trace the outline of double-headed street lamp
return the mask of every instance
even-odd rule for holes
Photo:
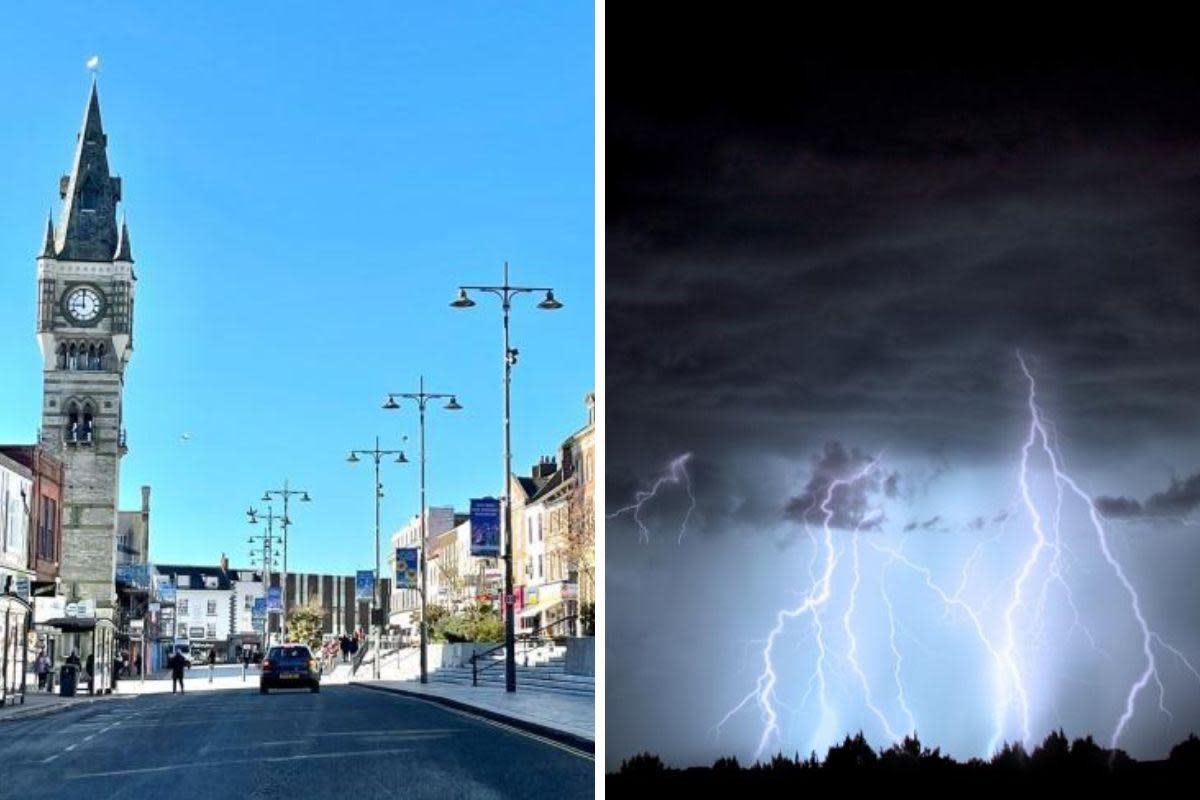
[[[283,564],[281,586],[282,628],[284,640],[286,640],[287,601],[287,585],[288,570],[287,566],[288,544],[288,530],[292,523],[288,513],[289,498],[294,495],[300,495],[300,502],[312,502],[307,490],[289,488],[289,481],[285,479],[283,489],[266,489],[261,500],[270,503],[273,495],[282,497],[283,503],[283,515],[280,523],[283,530]]]
[[[379,596],[380,592],[380,500],[382,496],[382,488],[379,471],[382,457],[396,455],[395,463],[409,463],[403,450],[381,450],[378,435],[375,440],[375,447],[370,450],[350,450],[347,460],[351,465],[360,461],[359,455],[369,455],[374,459],[375,494],[375,529],[374,550],[375,554],[374,583],[370,609],[370,624],[374,632],[374,642],[373,677],[377,680],[380,676],[382,625],[382,618],[376,623],[375,618],[377,611],[382,612]]]
[[[427,542],[426,519],[426,480],[425,414],[427,405],[430,400],[447,400],[443,408],[454,411],[463,409],[453,394],[425,392],[423,374],[419,381],[419,390],[415,392],[401,392],[389,393],[387,400],[382,407],[386,410],[395,410],[400,408],[396,398],[416,401],[419,411],[420,447],[419,451],[420,473],[420,545],[419,558],[421,610],[420,615],[420,683],[428,683],[427,662],[427,611],[426,552]]]
[[[504,593],[505,621],[505,672],[507,692],[514,692],[516,687],[515,636],[512,533],[512,509],[511,486],[512,477],[511,440],[511,370],[517,362],[518,350],[510,346],[510,315],[512,298],[520,294],[545,292],[544,299],[537,304],[538,309],[555,310],[562,308],[563,304],[557,300],[551,287],[526,287],[509,285],[509,263],[504,262],[504,284],[497,286],[459,286],[459,296],[450,305],[455,308],[470,308],[477,304],[469,296],[468,291],[486,292],[497,296],[502,303],[503,321],[504,355],[504,499],[505,512],[504,537],[505,585]]]
[[[271,571],[279,562],[273,549],[278,545],[283,546],[283,539],[274,532],[274,524],[276,520],[282,521],[281,517],[275,514],[268,501],[266,514],[262,515],[252,506],[246,510],[247,522],[252,525],[258,524],[260,515],[265,518],[267,525],[266,532],[258,535],[252,534],[248,537],[248,544],[261,543],[261,551],[250,549],[252,567],[255,554],[260,557],[263,574],[264,599],[269,592]],[[264,647],[269,643],[270,629],[270,614],[268,610],[263,627],[263,643]],[[282,622],[279,630],[283,630]]]

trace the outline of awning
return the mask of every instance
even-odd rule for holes
[[[66,617],[51,619],[39,624],[57,628],[65,633],[71,633],[90,632],[96,629],[101,624],[106,625],[115,629],[115,625],[112,621],[96,618]]]

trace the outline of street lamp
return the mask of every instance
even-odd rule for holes
[[[374,633],[374,640],[373,678],[380,679],[382,624],[382,618],[377,625],[374,619],[378,609],[382,610],[379,600],[380,588],[380,500],[382,496],[382,487],[379,477],[379,470],[381,458],[386,455],[397,455],[396,463],[408,463],[403,450],[380,450],[379,436],[376,436],[374,450],[351,450],[347,459],[349,463],[354,464],[360,461],[359,454],[372,455],[374,462],[375,490],[375,543],[374,550],[375,556],[374,583],[370,609],[369,623]]]
[[[446,399],[445,410],[455,411],[463,409],[453,394],[425,392],[423,374],[419,380],[419,391],[414,393],[389,393],[387,400],[381,407],[385,410],[396,410],[400,408],[395,398],[414,400],[419,409],[420,449],[419,457],[420,467],[420,546],[419,557],[421,610],[420,617],[420,683],[428,683],[427,658],[427,632],[426,555],[427,537],[426,526],[426,479],[425,414],[429,400]]]
[[[457,298],[450,303],[451,307],[462,309],[476,305],[467,292],[476,291],[493,294],[501,300],[503,315],[504,363],[504,488],[505,523],[504,527],[505,595],[504,599],[505,617],[505,675],[507,692],[516,692],[515,634],[512,539],[511,489],[512,471],[511,446],[511,369],[517,362],[518,350],[510,346],[510,315],[512,298],[520,294],[545,292],[544,299],[536,305],[541,310],[558,310],[564,305],[555,298],[553,289],[549,287],[526,287],[509,285],[509,263],[504,263],[503,284],[498,286],[460,286]]]
[[[267,525],[266,532],[258,535],[252,534],[247,539],[249,544],[262,543],[262,552],[250,549],[251,563],[253,567],[254,556],[258,555],[261,563],[263,575],[264,599],[269,592],[272,568],[278,564],[278,560],[274,552],[275,545],[282,545],[282,539],[274,533],[274,522],[281,519],[273,510],[268,501],[266,514],[262,516],[254,507],[249,507],[246,512],[248,524],[258,525],[260,515],[266,520]],[[263,627],[263,646],[269,644],[270,630],[270,614],[268,610]]]
[[[281,585],[282,629],[282,635],[286,641],[287,597],[287,580],[288,530],[292,523],[288,512],[289,498],[294,495],[300,495],[300,502],[312,502],[307,490],[289,488],[289,481],[285,479],[283,489],[268,489],[263,492],[263,502],[270,502],[273,495],[283,497],[283,514],[280,524],[283,530],[283,564]]]

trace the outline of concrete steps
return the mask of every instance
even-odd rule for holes
[[[555,657],[534,666],[517,665],[517,689],[529,689],[574,695],[595,696],[594,677],[566,673],[562,658]],[[472,667],[468,665],[457,667],[442,667],[430,673],[430,682],[462,686],[472,686]],[[505,685],[504,659],[488,659],[480,664],[479,685],[492,687]]]

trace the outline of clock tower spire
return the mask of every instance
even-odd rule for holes
[[[49,221],[37,263],[38,297],[37,335],[44,362],[41,441],[65,462],[65,484],[62,497],[62,550],[59,567],[65,594],[73,601],[94,601],[98,620],[114,619],[115,586],[114,582],[120,461],[126,450],[123,422],[124,371],[132,355],[133,304],[135,283],[128,228],[117,221],[117,205],[122,200],[121,180],[111,174],[97,88],[93,78],[76,144],[70,173],[59,180],[61,206],[57,228]]]

